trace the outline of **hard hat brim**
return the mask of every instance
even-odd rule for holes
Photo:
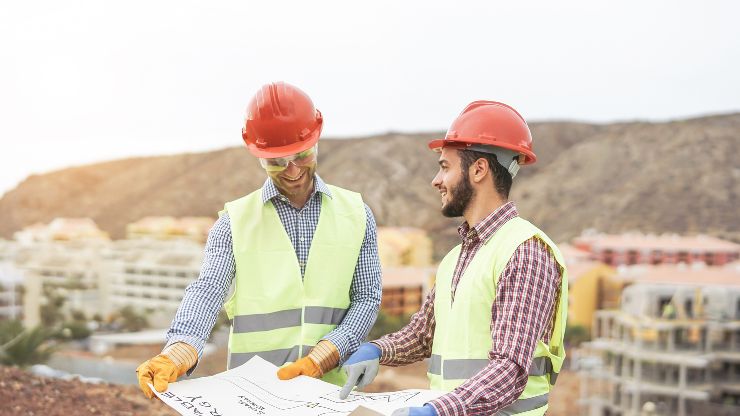
[[[429,149],[436,151],[440,151],[442,148],[447,147],[463,149],[474,144],[480,144],[499,147],[515,151],[525,156],[525,159],[522,165],[526,165],[534,163],[536,160],[535,154],[529,150],[522,147],[502,142],[492,145],[490,141],[475,139],[454,140],[444,139],[436,139],[429,142],[428,145]]]
[[[306,150],[314,146],[318,142],[320,135],[320,130],[319,132],[306,140],[281,147],[261,148],[252,143],[247,144],[247,147],[252,155],[259,158],[279,158],[289,156]]]

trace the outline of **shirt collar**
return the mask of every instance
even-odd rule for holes
[[[270,177],[268,177],[263,185],[262,190],[262,200],[263,204],[267,202],[272,199],[281,195],[278,189]],[[318,174],[314,174],[314,181],[315,185],[314,190],[312,194],[309,199],[313,197],[317,192],[320,192],[331,198],[333,197],[329,188],[326,184],[320,177]]]
[[[471,228],[466,221],[458,227],[458,232],[460,236],[465,242],[482,241],[487,241],[509,220],[519,215],[515,205],[513,201],[510,201],[499,207],[491,213],[479,223]]]

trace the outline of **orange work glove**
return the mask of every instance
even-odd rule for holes
[[[307,356],[300,359],[293,363],[279,369],[277,373],[279,379],[284,380],[291,379],[300,375],[304,375],[316,378],[322,377],[326,373],[336,367],[339,361],[339,352],[335,345],[327,340],[321,340],[311,351]]]
[[[144,394],[150,399],[154,397],[154,394],[149,387],[148,383],[152,384],[158,392],[163,392],[167,390],[168,383],[176,381],[178,377],[184,374],[196,363],[198,356],[196,349],[185,342],[178,342],[165,348],[162,353],[143,363],[136,369],[139,385]]]
[[[300,375],[304,375],[315,378],[321,377],[322,373],[318,365],[315,363],[307,356],[299,359],[297,361],[279,369],[277,373],[279,379],[284,380],[291,379]]]

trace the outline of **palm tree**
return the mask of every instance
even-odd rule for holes
[[[53,331],[42,327],[37,327],[30,329],[24,329],[20,321],[6,321],[0,323],[0,363],[6,365],[13,365],[21,367],[26,367],[35,364],[44,362],[48,360],[57,347],[49,342],[53,335]]]

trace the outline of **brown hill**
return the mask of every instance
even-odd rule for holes
[[[740,219],[738,215],[740,188],[740,164],[734,160],[735,147],[740,143],[740,113],[661,123],[636,122],[601,125],[566,122],[532,123],[538,163],[522,169],[511,194],[523,215],[539,225],[556,240],[566,240],[589,228],[610,232],[637,230],[648,232],[703,233],[740,240]],[[214,215],[226,202],[260,187],[265,177],[256,160],[241,146],[212,152],[120,160],[72,168],[30,177],[0,199],[0,235],[7,238],[15,231],[35,222],[47,222],[56,217],[89,216],[114,237],[123,237],[125,224],[149,215]],[[455,226],[460,220],[444,219],[439,213],[439,196],[429,184],[436,170],[436,155],[426,150],[426,140],[439,134],[388,134],[368,138],[323,140],[320,151],[319,173],[328,182],[361,192],[374,211],[379,225],[402,225],[422,227],[433,234],[438,255],[456,243]]]

